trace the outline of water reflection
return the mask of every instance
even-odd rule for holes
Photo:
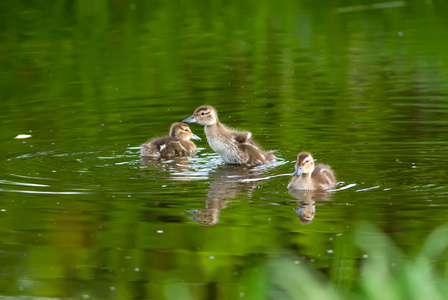
[[[289,190],[290,194],[294,196],[294,197],[298,199],[298,207],[293,209],[296,211],[299,221],[302,225],[306,225],[312,222],[315,216],[315,201],[332,201],[333,192],[321,191],[295,190]]]
[[[173,170],[178,173],[184,173],[190,170],[191,170],[191,163],[188,157],[176,157],[172,159],[159,158],[146,156],[142,156],[140,161],[142,166],[149,166],[153,164],[154,164],[154,167],[159,168],[161,167],[166,168],[170,170]]]
[[[170,159],[149,157],[141,157],[140,162],[144,170],[151,174],[160,178],[162,174],[172,180],[188,181],[197,180],[207,180],[209,177],[209,173],[222,163],[222,161],[217,154],[210,155],[209,153],[200,153],[203,148],[198,148],[198,154],[191,157],[175,157]]]
[[[230,202],[229,200],[233,199],[240,195],[240,196],[250,198],[253,192],[251,181],[243,181],[240,179],[253,179],[258,178],[262,171],[262,169],[231,165],[219,165],[215,170],[210,173],[210,188],[207,189],[208,193],[207,197],[205,200],[205,208],[197,209],[192,209],[186,210],[193,215],[193,220],[199,224],[204,225],[214,225],[218,223],[219,219],[219,215],[222,209],[226,208],[226,204]]]
[[[193,220],[199,224],[204,225],[214,225],[218,223],[219,219],[220,210],[226,208],[226,203],[229,201],[214,199],[206,199],[206,208],[198,209],[187,209],[186,211],[193,215]]]

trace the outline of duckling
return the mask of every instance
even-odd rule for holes
[[[196,145],[189,139],[201,140],[198,136],[193,133],[188,125],[183,123],[178,122],[171,125],[170,134],[171,135],[163,137],[150,140],[145,143],[141,145],[141,156],[147,156],[164,158],[182,156],[188,156],[196,154]]]
[[[288,189],[295,190],[326,190],[331,189],[335,187],[337,183],[333,172],[330,166],[322,164],[315,165],[314,160],[311,154],[307,152],[300,152],[297,157],[297,161],[295,167],[295,171],[293,175],[293,179],[291,181],[288,185]]]
[[[260,149],[251,139],[252,135],[251,132],[245,131],[240,131],[232,130],[219,122],[216,110],[210,106],[201,106],[195,110],[193,115],[182,122],[187,123],[197,123],[205,126],[205,133],[209,144],[212,149],[217,152],[225,163],[251,166],[271,162],[275,160],[274,151],[268,151],[266,152]]]

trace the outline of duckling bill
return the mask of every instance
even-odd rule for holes
[[[189,139],[197,140],[201,140],[198,136],[193,133],[188,125],[183,123],[177,122],[172,125],[171,127],[169,136],[165,136],[160,138],[152,139],[141,145],[141,156],[146,157],[166,158],[184,156],[190,156],[196,154],[196,145]]]
[[[333,171],[330,166],[322,164],[318,164],[315,166],[313,157],[310,153],[306,152],[300,152],[297,157],[297,161],[295,165],[295,171],[293,175],[293,178],[289,184],[287,189],[296,190],[326,190],[331,189],[335,187],[337,183]]]
[[[276,156],[272,155],[274,151],[269,151],[265,152],[256,145],[251,138],[252,134],[247,131],[238,131],[230,129],[223,124],[219,122],[218,116],[216,110],[210,106],[201,106],[195,110],[193,115],[182,122],[187,123],[197,123],[206,126],[204,130],[209,144],[212,149],[219,154],[221,158],[225,163],[251,166],[252,165],[258,165],[274,161]]]

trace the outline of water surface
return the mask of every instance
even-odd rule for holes
[[[264,257],[294,256],[298,262],[311,263],[339,287],[350,291],[359,275],[358,264],[366,255],[352,243],[353,230],[360,221],[368,221],[387,233],[405,254],[415,254],[430,231],[446,222],[448,189],[446,165],[448,161],[448,67],[446,5],[440,2],[396,1],[377,6],[371,1],[331,2],[324,6],[305,1],[229,1],[178,1],[64,2],[49,4],[2,3],[0,11],[2,30],[0,37],[1,157],[0,186],[1,258],[0,291],[4,296],[106,299],[178,299],[180,295],[190,295],[195,299],[244,299],[256,262]],[[192,123],[191,128],[200,138],[197,156],[167,160],[141,161],[138,146],[149,138],[167,134],[171,124],[189,117],[197,106],[205,104],[215,106],[222,122],[233,128],[250,131],[261,148],[277,150],[277,162],[257,167],[226,166],[207,144],[202,126]],[[331,165],[339,181],[336,192],[321,194],[288,193],[287,187],[298,151],[312,151],[317,161]],[[13,139],[20,134],[29,134],[29,138]]]

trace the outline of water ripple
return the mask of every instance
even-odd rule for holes
[[[17,185],[26,186],[43,187],[49,187],[49,185],[40,184],[32,183],[28,183],[18,182],[7,180],[0,180],[0,184],[4,184]]]
[[[0,191],[3,192],[21,193],[32,194],[42,194],[61,195],[65,195],[84,194],[95,194],[95,192],[85,192],[65,191],[60,192],[50,191],[40,191],[22,190],[18,190],[6,189],[0,188]]]

